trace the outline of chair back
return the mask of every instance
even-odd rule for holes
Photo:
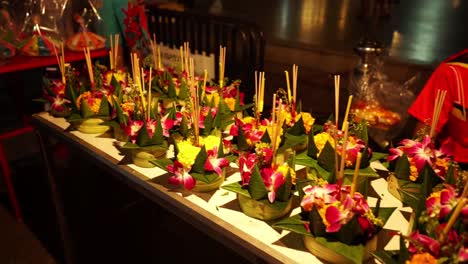
[[[182,12],[151,7],[147,10],[149,22],[149,31],[151,36],[155,35],[157,40],[158,44],[162,44],[177,54],[179,49],[185,42],[189,42],[190,48],[193,55],[201,55],[212,59],[210,65],[203,63],[197,67],[211,68],[209,78],[217,80],[219,75],[219,59],[220,45],[226,47],[225,72],[224,76],[228,77],[230,81],[238,79],[241,80],[241,89],[246,95],[246,99],[250,101],[254,92],[254,71],[263,71],[265,42],[263,32],[254,24],[230,18],[215,16],[216,15],[203,14],[187,11]]]

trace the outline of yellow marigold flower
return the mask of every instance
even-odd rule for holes
[[[424,253],[414,254],[409,261],[406,261],[406,264],[435,264],[437,263],[437,259],[435,258],[430,254],[426,252],[427,253]]]
[[[177,160],[183,164],[185,168],[190,168],[194,163],[197,156],[201,149],[202,148],[193,145],[190,141],[185,140],[180,142],[177,145],[179,151],[177,156]]]
[[[99,98],[94,98],[91,92],[90,91],[86,91],[79,96],[76,101],[78,110],[80,110],[82,100],[86,100],[90,108],[93,112],[94,113],[98,113],[101,103],[101,99]]]
[[[315,122],[315,118],[313,118],[311,114],[307,112],[303,112],[299,115],[301,115],[304,123],[305,130],[307,130],[304,132],[309,133],[311,131],[312,127],[313,126]],[[297,120],[299,120],[298,118]]]
[[[409,157],[408,158],[410,165],[410,176],[409,176],[411,181],[416,181],[419,175],[417,168],[413,160],[413,158]]]
[[[224,100],[228,106],[231,111],[234,111],[235,109],[235,105],[236,99],[234,98],[225,98]]]
[[[129,112],[133,112],[135,108],[135,103],[133,102],[127,101],[129,102],[125,102],[121,105],[122,111],[123,109],[124,114],[128,115]]]
[[[327,141],[333,146],[334,146],[334,140],[331,136],[331,135],[326,132],[321,132],[314,136],[314,141],[319,151],[319,156]]]

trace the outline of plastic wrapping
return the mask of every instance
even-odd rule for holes
[[[66,43],[66,47],[71,50],[77,51],[81,51],[86,47],[92,50],[100,49],[105,47],[106,41],[106,37],[100,35],[95,33],[93,27],[103,22],[97,10],[98,7],[95,5],[94,1],[88,1],[86,7],[79,11],[72,11],[73,23],[75,23],[74,27],[76,29],[74,34],[67,38]]]
[[[368,126],[368,131],[369,135],[379,146],[383,148],[387,147],[392,139],[399,135],[404,127],[408,118],[407,110],[413,101],[415,96],[410,88],[418,76],[415,76],[402,84],[391,80],[383,72],[383,64],[382,60],[378,59],[364,71],[355,70],[350,79],[349,93],[353,95],[353,103],[350,111],[350,115],[353,120],[359,122],[366,119]]]
[[[33,56],[50,56],[55,54],[55,50],[60,50],[59,45],[63,39],[64,31],[64,27],[62,21],[65,10],[70,0],[32,0],[25,2],[22,18],[23,24],[20,31],[20,38],[22,42],[20,46],[21,52],[26,55]]]
[[[13,7],[8,4],[8,2],[2,2],[0,5],[0,59],[4,59],[9,58],[15,55],[17,50],[18,41],[17,37],[18,31],[17,23],[14,18],[12,10]]]

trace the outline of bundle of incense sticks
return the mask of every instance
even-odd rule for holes
[[[188,69],[187,74],[188,72],[188,79],[192,101],[191,117],[192,117],[193,126],[195,141],[195,143],[198,147],[199,143],[199,129],[200,111],[199,92],[199,88],[197,84],[195,83],[194,72],[194,62],[193,57],[189,59]]]
[[[273,153],[273,157],[275,157],[279,145],[278,138],[280,135],[285,116],[283,113],[285,110],[284,111],[284,106],[282,102],[282,99],[280,99],[278,105],[276,103],[276,94],[274,94],[273,97],[272,118],[270,126],[271,126],[271,141]]]
[[[150,41],[151,50],[154,66],[157,69],[161,69],[162,67],[162,63],[161,59],[160,48],[158,44],[157,46],[156,37],[154,33],[153,35],[153,39],[151,40]]]
[[[110,36],[110,49],[109,53],[110,69],[113,70],[117,69],[118,65],[117,66],[118,61],[119,43],[119,34],[114,34],[116,35]]]
[[[131,64],[133,80],[134,85],[138,88],[143,108],[142,110],[145,117],[147,116],[145,113],[147,109],[146,108],[146,99],[143,92],[144,80],[144,72],[142,67],[140,67],[140,63],[138,55],[136,53],[132,53],[130,59],[131,57]],[[142,87],[142,83],[143,81],[143,85]]]
[[[444,101],[446,96],[447,91],[445,90],[437,90],[437,93],[435,101],[434,106],[432,121],[430,130],[430,134],[429,134],[431,138],[435,137],[436,131],[437,126],[440,115],[441,110],[443,106]]]
[[[259,119],[263,111],[264,103],[264,98],[265,78],[265,73],[263,72],[257,73],[257,71],[255,71],[255,99],[256,111],[257,119]]]
[[[63,44],[64,43],[60,44],[61,53],[59,56],[55,47],[56,46],[53,46],[55,55],[56,57],[59,68],[61,75],[62,82],[65,86],[66,82],[65,63],[64,52],[64,48]]]
[[[92,64],[90,51],[88,47],[84,48],[85,59],[86,61],[88,72],[90,80],[92,86],[94,86],[94,77]]]

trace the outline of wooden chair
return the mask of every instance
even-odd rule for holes
[[[178,50],[185,42],[189,42],[192,53],[199,54],[214,55],[214,64],[215,76],[210,76],[211,79],[218,79],[219,49],[220,45],[226,47],[226,59],[225,76],[232,80],[240,79],[242,81],[241,86],[241,90],[246,94],[246,98],[250,100],[254,92],[254,71],[263,71],[264,61],[265,39],[263,33],[256,25],[242,21],[224,17],[187,11],[182,12],[156,8],[158,7],[149,7],[147,11],[149,22],[149,31],[151,36],[155,34],[158,44],[162,43],[166,46]]]

